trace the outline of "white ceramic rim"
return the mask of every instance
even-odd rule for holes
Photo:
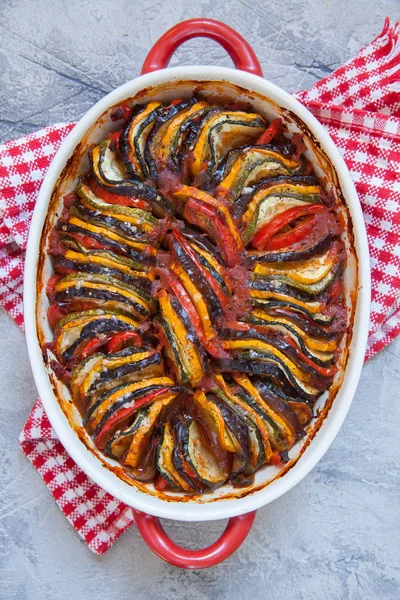
[[[324,455],[336,436],[347,414],[356,391],[364,360],[367,341],[370,305],[370,275],[368,242],[360,203],[348,170],[337,148],[325,129],[306,108],[286,92],[274,84],[258,76],[230,68],[202,66],[166,68],[141,76],[121,86],[102,99],[87,112],[62,143],[45,176],[34,210],[26,252],[24,286],[24,309],[25,327],[29,358],[38,392],[50,422],[65,449],[86,474],[110,494],[133,508],[160,517],[188,521],[202,521],[222,519],[239,515],[255,510],[273,501],[288,491],[303,479]],[[52,190],[69,156],[93,123],[110,107],[136,94],[143,89],[169,82],[170,81],[225,81],[268,97],[277,104],[290,110],[302,120],[318,140],[336,170],[353,221],[355,245],[359,263],[358,276],[359,286],[351,351],[341,388],[342,397],[339,408],[334,402],[326,421],[296,464],[283,476],[263,488],[245,497],[205,503],[193,503],[169,502],[142,492],[122,481],[115,474],[104,468],[99,460],[85,447],[71,427],[55,396],[44,366],[36,330],[36,274],[41,235]]]

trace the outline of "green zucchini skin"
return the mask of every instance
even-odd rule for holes
[[[346,260],[337,202],[322,186],[296,142],[290,142],[285,125],[276,127],[273,142],[259,145],[269,124],[260,116],[242,108],[212,104],[200,96],[136,105],[120,129],[89,150],[90,171],[82,174],[72,194],[68,194],[49,249],[57,276],[47,289],[55,339],[49,347],[64,370],[85,428],[99,450],[120,463],[132,479],[153,483],[156,491],[171,490],[186,494],[207,493],[229,482],[238,486],[250,486],[255,472],[265,465],[288,461],[290,448],[307,433],[317,399],[331,387],[342,348],[341,341],[348,324],[344,309],[343,276]]]

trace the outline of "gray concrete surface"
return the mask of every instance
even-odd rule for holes
[[[229,561],[209,571],[183,572],[163,563],[148,550],[133,527],[104,557],[95,557],[70,527],[37,474],[19,450],[17,438],[36,394],[28,362],[23,335],[4,312],[0,312],[1,451],[0,456],[0,598],[24,600],[73,598],[103,600],[122,599],[260,599],[355,600],[400,599],[400,542],[399,521],[400,339],[365,366],[357,395],[345,424],[330,450],[311,474],[287,495],[261,510],[247,542]],[[138,74],[147,50],[166,29],[181,20],[202,15],[223,20],[240,31],[256,49],[266,76],[290,91],[309,86],[342,63],[380,31],[386,14],[394,20],[399,17],[399,0],[293,0],[232,0],[228,2],[201,0],[194,4],[179,0],[106,1],[72,0],[0,0],[0,140],[6,140],[55,122],[77,119],[95,102],[110,90]],[[193,524],[170,522],[165,526],[177,542],[196,548],[213,542],[226,523]],[[223,50],[212,42],[195,39],[179,50],[172,64],[231,64]]]

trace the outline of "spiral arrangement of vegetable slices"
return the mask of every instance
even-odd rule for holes
[[[187,493],[201,493],[228,482],[246,485],[262,465],[287,462],[289,449],[304,435],[318,397],[330,388],[337,369],[341,338],[346,328],[342,275],[346,262],[338,203],[325,192],[302,152],[302,144],[286,135],[279,119],[270,123],[244,107],[213,105],[198,97],[166,103],[154,102],[115,111],[116,130],[89,152],[90,169],[81,175],[76,190],[64,197],[64,209],[50,235],[49,248],[55,272],[47,283],[48,317],[55,336],[48,348],[55,373],[68,385],[86,429],[97,447],[122,464],[133,478]]]

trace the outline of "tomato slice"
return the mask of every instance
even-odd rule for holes
[[[107,352],[112,353],[118,352],[124,348],[132,345],[137,347],[141,347],[142,343],[141,337],[137,332],[129,331],[122,331],[114,334],[107,344]]]
[[[269,126],[260,136],[256,141],[254,145],[267,145],[277,134],[281,132],[282,128],[282,119],[278,118],[272,121]]]
[[[121,205],[123,206],[140,208],[147,211],[151,210],[150,204],[143,199],[134,197],[120,195],[112,193],[108,191],[101,187],[98,183],[91,179],[90,187],[94,194],[104,201],[113,204]]]
[[[55,274],[51,276],[47,282],[46,287],[46,295],[50,301],[54,293],[54,288],[58,282],[62,279],[62,275],[60,274]]]
[[[55,329],[59,321],[65,316],[66,312],[57,304],[53,304],[49,306],[47,313],[48,320],[50,325],[53,330]]]

